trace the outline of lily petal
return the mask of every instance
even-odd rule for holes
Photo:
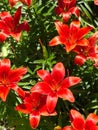
[[[79,30],[78,35],[78,39],[81,39],[82,38],[87,34],[94,28],[90,26],[86,26],[88,27],[84,27]]]
[[[36,92],[46,95],[50,94],[48,93],[52,91],[48,84],[45,82],[37,82],[39,83],[35,84],[35,86],[31,88],[31,92]]]
[[[67,5],[71,8],[75,6],[76,4],[76,0],[72,0],[71,1],[67,1],[65,2],[69,4]]]
[[[26,3],[29,7],[32,3],[32,0],[26,0]]]
[[[74,49],[76,47],[77,43],[74,41],[70,42],[66,40],[64,43],[66,52],[68,52],[68,53]]]
[[[67,101],[74,102],[75,100],[75,99],[72,93],[69,89],[65,88],[61,88],[57,93],[58,97],[65,99],[63,100],[69,100]]]
[[[72,126],[76,129],[83,130],[84,126],[84,122],[85,123],[83,118],[81,114],[77,111],[73,109],[71,109],[70,112],[70,119],[72,123]]]
[[[59,35],[66,37],[64,38],[68,37],[69,33],[69,28],[67,24],[63,24],[62,22],[57,21],[55,22],[56,30],[57,30]]]
[[[10,17],[11,18],[12,17],[9,12],[4,11],[0,13],[0,17],[3,21],[6,17]]]
[[[63,12],[62,15],[64,22],[68,22],[68,20],[69,20],[71,16],[71,12]]]
[[[80,118],[77,117],[73,120],[72,125],[73,127],[78,130],[83,130],[84,126],[84,120],[83,120]],[[85,130],[86,130],[86,129],[85,128]]]
[[[58,98],[56,94],[55,93],[51,93],[47,96],[47,100],[46,103],[48,112],[51,113],[53,112],[56,106]]]
[[[84,128],[88,130],[90,129],[91,130],[98,130],[96,128],[96,124],[93,119],[89,118],[91,119],[88,119],[86,120]]]
[[[8,76],[10,81],[10,82],[14,82],[15,83],[19,81],[21,80],[19,79],[21,79],[23,75],[27,73],[27,68],[23,67],[19,68],[17,68],[13,70],[11,70]]]
[[[63,11],[63,9],[58,6],[58,7],[55,8],[55,11],[57,15],[60,15]]]
[[[0,85],[0,98],[1,98],[3,102],[5,102],[10,90],[10,88],[6,86]]]
[[[72,123],[74,119],[77,118],[82,118],[80,119],[84,120],[81,114],[81,113],[74,109],[71,109],[70,112],[70,119]]]
[[[88,40],[84,38],[84,39],[79,40],[77,43],[78,46],[88,46],[89,45],[89,41]]]
[[[84,64],[87,58],[85,56],[81,55],[76,55],[76,57],[74,59],[74,63],[81,66]]]
[[[16,27],[18,23],[19,25],[19,21],[21,16],[21,5],[17,10],[14,15],[14,23]]]
[[[16,28],[18,29],[14,31],[17,33],[20,33],[22,30],[27,31],[31,30],[30,29],[29,24],[28,25],[27,21],[22,22],[24,23],[18,24],[20,25]]]
[[[89,44],[92,46],[94,46],[98,40],[98,31],[97,31],[87,40],[89,40]]]
[[[8,35],[4,34],[6,33],[0,32],[0,42],[3,42],[7,39]]]
[[[51,76],[49,72],[46,70],[38,70],[37,73],[38,76],[43,80],[47,82],[49,82],[51,80]]]
[[[90,113],[87,117],[86,121],[91,119],[92,120],[96,123],[98,123],[98,115],[94,114],[95,113]]]
[[[2,16],[2,21],[4,21],[7,27],[7,29],[8,27],[10,32],[11,30],[9,29],[15,29],[13,28],[17,25],[14,26],[14,24],[13,17],[8,13],[4,12],[2,13],[6,15],[4,16]]]
[[[40,113],[36,111],[34,111],[30,114],[29,118],[30,124],[33,129],[36,129],[39,124],[40,120]]]
[[[54,111],[51,113],[48,112],[46,104],[40,109],[40,114],[44,116],[54,116],[58,114],[56,113],[58,112]]]
[[[0,60],[0,79],[3,78],[5,79],[7,77],[10,70],[10,68],[11,64],[9,59],[4,59]]]
[[[56,64],[53,68],[52,73],[51,71],[51,76],[54,81],[55,84],[56,82],[56,84],[63,80],[65,75],[65,69],[63,63],[60,62]]]
[[[11,84],[10,87],[12,89],[16,92],[17,92],[18,96],[23,99],[24,98],[26,93],[25,92],[24,90],[15,84]]]
[[[94,4],[97,5],[98,5],[98,0],[94,0]]]
[[[80,14],[80,12],[78,7],[72,7],[69,11],[73,14],[77,16],[78,18]]]
[[[6,33],[11,34],[9,32],[9,28],[4,21],[0,20],[0,30],[3,31],[8,32]]]
[[[30,29],[29,25],[25,20],[23,23],[18,25],[16,29],[13,31],[12,31],[10,35],[18,41],[19,41],[21,36],[21,32],[24,30],[25,31],[29,31]]]
[[[80,28],[80,22],[78,21],[72,21],[70,25],[70,28],[71,40],[74,42],[72,43],[76,42],[76,41],[78,37],[77,35]]]
[[[12,7],[20,0],[9,0],[9,3],[11,7]]]
[[[68,76],[70,77],[65,78],[61,84],[61,88],[68,88],[77,84],[82,80],[78,77],[72,76]]]
[[[60,36],[56,36],[49,42],[49,46],[55,46],[56,45],[63,44],[63,42],[61,42],[61,37]]]
[[[14,110],[17,110],[25,114],[27,114],[31,113],[32,109],[32,105],[30,103],[26,103],[24,104],[20,104],[14,108],[16,109]]]
[[[19,41],[21,36],[21,32],[18,33],[14,32],[10,32],[12,33],[10,35],[18,41]]]

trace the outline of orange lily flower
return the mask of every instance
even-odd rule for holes
[[[71,76],[64,78],[65,74],[65,70],[64,65],[60,62],[56,64],[53,68],[52,72],[50,74],[48,71],[44,70],[38,70],[37,73],[39,77],[43,80],[42,82],[38,82],[33,88],[32,86],[31,92],[36,92],[40,93],[44,95],[47,95],[47,99],[46,104],[47,104],[47,108],[50,113],[53,112],[56,106],[58,99],[59,98],[63,98],[61,99],[67,100],[71,102],[74,102],[75,100],[73,95],[69,88],[72,86],[73,86],[79,83],[82,80],[79,77]]]
[[[90,59],[90,60],[94,61],[94,66],[97,67],[98,67],[98,45],[96,43],[98,40],[98,32],[97,32],[87,40],[89,41],[89,42],[87,46],[83,47],[78,46],[72,51],[75,51],[77,54],[74,60],[75,63],[81,66],[82,65],[86,62],[86,60]]]
[[[13,17],[7,12],[5,12],[5,11],[0,13],[0,19],[1,17],[0,24],[0,31],[1,29],[0,36],[0,41],[2,42],[6,40],[6,38],[10,36],[10,35],[18,41],[20,40],[20,38],[22,30],[29,31],[29,29],[30,29],[28,24],[25,20],[24,22],[20,24],[19,22],[21,15],[21,7],[19,7],[15,13]]]
[[[67,0],[58,0],[58,5],[55,9],[57,15],[60,15],[61,14],[63,18],[64,22],[67,22],[73,13],[76,17],[79,17],[80,13],[79,9],[76,5],[76,0],[69,0],[71,1]]]
[[[6,99],[9,93],[10,89],[12,89],[19,93],[22,93],[23,90],[20,88],[19,88],[17,84],[21,79],[24,74],[26,74],[27,70],[27,69],[23,67],[14,69],[10,69],[11,64],[9,59],[2,59],[4,60],[0,60],[0,99],[1,97],[2,101],[6,101]]]
[[[56,112],[50,113],[52,114],[48,113],[46,106],[46,98],[48,98],[44,95],[37,93],[32,93],[24,92],[26,93],[22,95],[21,93],[21,98],[23,103],[22,103],[15,107],[15,109],[25,114],[29,114],[29,118],[30,124],[33,129],[36,129],[38,126],[40,121],[41,115],[44,116],[53,116],[57,114]]]
[[[98,120],[98,116],[96,114],[92,113],[89,114],[85,120],[82,115],[77,111],[73,109],[72,110],[71,108],[70,113],[71,126],[66,126],[62,129],[65,130],[98,130],[98,125],[97,127]]]
[[[97,5],[98,5],[98,0],[94,0],[94,4]]]
[[[62,22],[58,21],[55,22],[56,29],[58,32],[59,36],[55,36],[49,43],[49,46],[54,46],[60,44],[64,44],[65,46],[66,51],[69,52],[73,50],[76,46],[87,46],[88,44],[88,40],[85,38],[84,37],[89,31],[93,29],[93,28],[89,26],[81,28],[80,27],[80,22],[78,21],[72,21],[69,27],[67,24],[63,24]]]
[[[21,2],[26,5],[29,6],[32,4],[32,0],[9,0],[9,3],[12,8],[17,2]]]

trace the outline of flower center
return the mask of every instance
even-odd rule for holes
[[[7,75],[5,74],[3,74],[0,82],[0,85],[8,85],[9,83],[7,77]]]
[[[60,87],[59,83],[56,83],[55,80],[52,80],[52,84],[51,82],[50,87],[52,90],[52,91],[57,92],[58,91]]]
[[[33,101],[32,105],[33,109],[34,110],[38,110],[40,105],[40,101],[36,102],[38,101],[34,100]]]

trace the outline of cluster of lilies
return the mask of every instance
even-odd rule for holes
[[[92,26],[82,27],[81,29],[80,25],[81,26],[79,19],[79,11],[78,7],[74,6],[76,5],[76,0],[70,0],[72,1],[64,0],[58,0],[58,7],[56,9],[57,14],[62,15],[63,21],[64,22],[58,21],[55,22],[56,29],[59,35],[54,37],[49,43],[50,46],[55,46],[61,44],[65,45],[64,46],[64,48],[68,53],[72,51],[76,53],[76,55],[74,61],[76,64],[80,65],[80,66],[84,64],[86,60],[90,59],[90,60],[94,61],[94,66],[98,67],[98,45],[96,43],[98,39],[98,31],[93,34],[93,35],[88,38],[83,37],[86,36],[93,28]],[[68,21],[72,14],[74,14],[77,18],[79,20],[75,20],[70,23],[70,25],[67,24]],[[66,10],[67,12],[64,11]]]
[[[21,88],[17,84],[21,79],[27,72],[27,68],[23,67],[12,69],[11,68],[11,61],[8,59],[4,59],[0,60],[0,98],[5,102],[9,93],[10,90],[14,90],[20,98],[22,103],[16,106],[15,109],[16,110],[29,115],[29,119],[31,127],[35,130],[38,126],[40,121],[41,115],[44,116],[53,116],[57,115],[56,108],[55,110],[57,103],[58,99],[60,98],[64,100],[68,100],[70,102],[74,102],[75,98],[73,94],[69,88],[81,82],[81,78],[74,76],[66,76],[66,71],[64,66],[62,62],[57,62],[59,63],[55,64],[51,72],[42,69],[37,71],[37,74],[41,80],[41,81],[37,82],[30,90],[31,91],[25,91]],[[63,22],[57,20],[55,23],[56,29],[58,33],[58,36],[56,36],[49,42],[49,46],[55,46],[61,44],[63,44],[66,52],[69,53],[72,51],[76,53],[75,57],[74,62],[79,65],[83,65],[84,64],[86,60],[90,59],[94,62],[94,66],[97,67],[98,65],[98,46],[96,43],[98,39],[98,32],[96,32],[91,36],[88,38],[83,37],[90,32],[93,28],[92,26],[89,26],[81,28],[80,22],[79,19],[80,13],[79,9],[76,5],[76,0],[58,0],[58,6],[55,8],[56,14],[61,16],[63,21]],[[20,40],[21,33],[24,29],[24,31],[29,31],[30,27],[27,21],[23,21],[23,23],[19,23],[19,22],[21,15],[21,8],[20,6],[12,17],[8,12],[4,12],[6,11],[0,13],[0,42],[4,42],[10,35],[18,41]],[[72,109],[70,111],[70,119],[71,123],[70,126],[66,126],[63,128],[59,127],[54,129],[59,130],[98,130],[98,125],[97,127],[98,120],[98,116],[93,113],[90,113],[87,117],[87,119],[83,119],[85,118],[76,110]],[[17,2],[21,2],[26,5],[29,6],[32,4],[32,0],[9,0],[9,3],[12,8]],[[71,15],[75,15],[78,20],[76,20],[72,21],[69,26],[67,23],[71,17]],[[93,1],[97,4],[97,0]]]

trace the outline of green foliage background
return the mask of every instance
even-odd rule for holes
[[[37,129],[35,130],[53,130],[55,126],[59,125],[62,127],[69,124],[68,119],[69,121],[69,110],[72,108],[79,110],[80,112],[86,116],[91,112],[98,114],[98,69],[93,67],[93,63],[91,61],[87,61],[81,68],[73,63],[73,59],[75,55],[74,53],[66,53],[62,46],[49,47],[48,44],[51,39],[58,34],[57,33],[57,32],[54,25],[54,21],[59,19],[60,20],[62,19],[56,15],[54,9],[57,5],[57,1],[55,0],[33,0],[33,5],[29,8],[26,6],[19,3],[14,7],[10,8],[8,1],[9,0],[1,0],[0,3],[0,12],[4,11],[8,11],[13,15],[19,6],[22,6],[22,15],[21,20],[22,22],[25,18],[27,20],[30,26],[30,31],[28,32],[23,32],[21,38],[20,42],[15,41],[12,37],[8,38],[5,42],[0,44],[0,58],[8,58],[10,59],[12,63],[12,67],[16,67],[25,66],[28,68],[28,72],[19,83],[18,85],[25,90],[29,91],[32,86],[38,81],[38,77],[36,73],[37,69],[46,69],[50,71],[51,71],[54,64],[60,61],[63,62],[64,65],[66,69],[66,75],[67,73],[68,75],[67,70],[69,70],[69,74],[74,76],[78,76],[82,78],[82,82],[74,87],[71,88],[76,100],[75,103],[69,103],[68,101],[64,101],[60,99],[59,100],[56,109],[58,113],[58,115],[54,117],[41,117],[41,120],[39,125]],[[10,128],[14,128],[16,130],[31,130],[31,128],[29,124],[28,115],[25,115],[14,110],[15,106],[20,102],[19,98],[15,95],[13,91],[11,91],[5,103],[0,100],[0,124],[1,126],[5,126],[8,130],[10,130]],[[98,7],[94,5],[93,0],[77,0],[77,4],[79,7],[81,11],[81,18],[80,16],[81,25],[84,26],[90,25],[94,26],[94,30],[90,33],[93,34],[98,28]]]

